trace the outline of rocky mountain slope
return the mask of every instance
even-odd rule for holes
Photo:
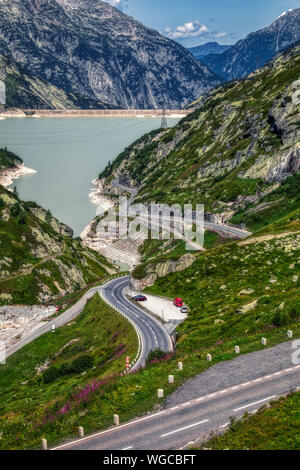
[[[111,108],[111,106],[91,98],[73,94],[68,92],[37,77],[25,69],[12,59],[0,54],[0,80],[4,81],[6,88],[6,108],[39,109],[73,109],[82,108],[86,109],[95,108]]]
[[[221,86],[203,96],[192,105],[197,109],[172,129],[155,131],[143,137],[126,149],[100,176],[105,187],[113,177],[129,173],[133,185],[140,187],[136,202],[183,203],[201,203],[205,205],[206,217],[218,221],[238,223],[254,230],[283,217],[299,217],[299,199],[296,188],[299,184],[300,150],[300,106],[299,102],[300,44],[282,54],[271,63],[246,79]]]
[[[72,238],[73,234],[71,229],[54,218],[49,211],[43,209],[35,203],[21,201],[17,195],[0,186],[0,305],[18,303],[32,304],[37,303],[48,303],[53,298],[61,296],[84,287],[111,272],[109,264],[98,254],[82,246],[80,242]],[[16,157],[2,149],[0,157],[5,153],[7,161]]]
[[[206,56],[212,54],[220,54],[224,52],[230,48],[232,46],[228,45],[220,45],[219,43],[215,42],[208,42],[208,43],[198,46],[190,48],[189,49],[192,54],[198,59],[201,60]]]
[[[285,12],[269,26],[256,32],[252,33],[229,49],[221,54],[214,54],[206,56],[203,60],[211,70],[229,80],[239,78],[243,78],[255,70],[263,66],[279,52],[299,40],[300,40],[300,8]]]
[[[177,108],[191,101],[201,94],[220,82],[220,78],[193,57],[191,53],[180,45],[147,28],[107,3],[97,0],[2,0],[0,4],[0,46],[2,53],[11,58],[40,78],[68,92],[106,103],[119,108],[153,108],[165,106],[171,108]]]

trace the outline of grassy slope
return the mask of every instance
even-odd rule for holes
[[[61,330],[61,343],[53,344],[49,333],[50,344],[41,339],[28,346],[10,359],[14,361],[14,370],[10,362],[4,384],[18,384],[14,392],[10,389],[10,398],[5,400],[4,411],[13,405],[13,414],[3,415],[8,419],[7,424],[0,424],[0,429],[7,437],[0,444],[4,448],[40,447],[40,438],[46,436],[51,445],[75,435],[78,426],[83,425],[88,433],[111,425],[113,413],[119,413],[122,422],[144,413],[161,401],[157,399],[157,388],[164,388],[166,397],[189,378],[203,371],[212,364],[234,358],[234,345],[239,343],[242,354],[263,348],[260,337],[266,337],[270,346],[287,340],[286,331],[292,328],[296,338],[300,333],[299,310],[299,282],[292,279],[297,269],[291,267],[299,257],[299,240],[295,233],[284,239],[277,239],[252,245],[240,246],[235,242],[214,248],[199,256],[194,265],[182,273],[172,274],[161,280],[150,290],[168,295],[181,294],[191,307],[190,316],[179,330],[179,339],[175,354],[134,374],[109,380],[96,391],[86,403],[82,402],[71,412],[54,414],[64,408],[66,394],[57,402],[53,397],[66,390],[75,378],[65,383],[65,378],[48,385],[33,381],[21,386],[21,382],[33,375],[33,366],[42,364],[45,358],[54,354],[60,346],[77,337],[72,329],[70,335],[66,334],[68,326]],[[246,314],[237,313],[237,309],[255,298],[259,298],[258,308]],[[108,319],[111,333],[115,332],[109,306],[100,305],[104,318]],[[242,288],[254,287],[255,293],[238,296]],[[167,383],[168,373],[175,376],[174,386]],[[178,372],[177,363],[180,359],[184,364],[183,372]],[[83,322],[82,333],[89,334],[89,327]],[[206,362],[207,352],[212,353],[213,363]],[[103,323],[101,319],[90,324],[94,328]],[[47,398],[39,410],[40,395]],[[300,229],[299,225],[291,224],[290,231]],[[30,359],[29,367],[24,367],[21,357],[26,361]],[[10,368],[17,379],[15,383],[9,373]],[[218,289],[226,283],[226,290]],[[99,310],[92,303],[92,311]],[[94,354],[101,359],[102,352]],[[276,277],[277,283],[268,282]],[[263,253],[267,254],[266,258],[259,255]],[[24,420],[27,430],[24,434]],[[286,305],[279,308],[284,300]],[[257,264],[253,268],[253,258]],[[46,405],[49,411],[44,413]],[[22,376],[17,376],[21,369]],[[3,392],[8,396],[4,386]],[[220,323],[214,320],[225,321]]]
[[[69,228],[59,222],[48,212],[33,203],[26,203],[20,200],[17,195],[0,186],[0,305],[11,303],[25,303],[29,304],[52,301],[52,297],[61,296],[79,289],[107,275],[107,269],[111,268],[104,258],[93,251],[86,248],[78,241],[70,237],[72,233]],[[0,165],[10,166],[19,161],[15,155],[2,149],[0,153]]]
[[[83,313],[74,321],[67,325],[39,338],[9,358],[6,365],[0,365],[1,380],[0,385],[0,430],[3,434],[0,444],[0,448],[7,449],[23,446],[26,440],[27,447],[32,445],[37,437],[42,435],[45,427],[50,441],[60,438],[74,432],[76,420],[81,421],[80,412],[89,407],[95,395],[99,395],[98,389],[93,393],[84,393],[78,398],[78,392],[87,389],[88,385],[104,380],[116,374],[120,374],[125,369],[125,358],[128,354],[132,358],[136,355],[138,343],[135,331],[125,319],[101,300],[99,296],[95,295],[85,308]],[[50,362],[52,367],[58,368],[62,366],[70,365],[74,359],[87,355],[93,359],[93,366],[88,368],[84,374],[80,373],[66,374],[49,383],[44,383],[45,372],[38,375],[36,368]],[[107,411],[101,402],[99,408],[94,405],[96,413],[86,419],[86,427],[99,426],[111,419],[111,414],[106,416]],[[47,410],[51,410],[56,417],[53,424]],[[56,410],[60,410],[66,405],[66,412],[55,414]],[[77,341],[63,349],[72,339]]]
[[[280,238],[275,238],[271,240],[259,240],[255,243],[242,244],[245,242],[233,242],[210,250],[205,253],[198,255],[197,260],[191,267],[179,273],[174,273],[157,280],[154,286],[147,288],[149,292],[170,297],[182,297],[191,309],[189,317],[177,330],[179,336],[178,349],[186,352],[190,352],[199,347],[212,345],[219,341],[225,341],[236,338],[240,343],[247,342],[247,336],[260,332],[269,332],[276,326],[299,322],[300,317],[299,274],[299,258],[300,252],[299,231],[300,227],[299,222],[290,224],[291,235]],[[240,313],[239,309],[257,300],[257,306],[247,313]],[[294,235],[291,230],[299,230]],[[250,293],[241,293],[246,290]]]
[[[206,253],[199,254],[195,263],[181,273],[174,273],[157,280],[154,286],[147,289],[151,293],[170,297],[181,296],[190,307],[189,318],[177,329],[178,337],[176,359],[161,366],[157,374],[159,387],[163,385],[163,371],[174,373],[176,360],[183,359],[185,377],[192,376],[208,367],[204,361],[207,351],[212,354],[214,363],[230,359],[235,344],[240,344],[242,353],[260,349],[262,336],[267,338],[269,346],[285,340],[287,328],[292,328],[296,337],[300,334],[299,246],[299,173],[291,176],[280,184],[270,184],[261,175],[244,179],[239,175],[254,166],[260,156],[264,156],[266,162],[291,150],[294,144],[288,132],[299,132],[299,107],[289,108],[292,92],[290,85],[299,75],[300,60],[299,48],[284,55],[249,79],[224,86],[211,93],[194,113],[183,120],[172,130],[155,132],[140,139],[123,152],[101,175],[108,184],[114,174],[126,171],[139,184],[143,184],[137,200],[173,203],[194,202],[205,203],[206,209],[216,213],[227,210],[228,203],[235,203],[238,196],[252,196],[261,193],[255,203],[250,200],[234,205],[233,224],[244,224],[256,233],[252,238],[268,236],[257,240],[250,244],[242,244],[233,241],[219,246],[215,235],[206,235]],[[257,445],[261,448],[287,448],[291,445],[290,436],[294,433],[299,405],[298,399],[291,398],[296,409],[280,429],[281,411],[275,406],[273,421],[278,438],[273,443],[271,433],[260,434]],[[149,241],[141,248],[143,264],[136,268],[138,278],[144,278],[147,264],[183,255],[181,243],[174,243],[173,250],[158,241]],[[198,178],[198,171],[211,164],[233,160],[238,155],[246,155],[251,146],[252,154],[237,168],[219,175],[216,170],[208,177]],[[271,129],[268,115],[273,106],[285,109],[286,141],[282,141]],[[230,441],[238,443],[242,426],[236,425],[236,433],[224,439],[224,447],[230,447]],[[250,438],[255,434],[252,417],[247,428]],[[240,309],[253,302],[253,309],[243,313]],[[290,434],[283,432],[291,422]]]
[[[232,222],[245,223],[251,228],[257,228],[257,217],[246,216],[246,210],[252,210],[262,202],[273,200],[272,216],[274,220],[293,209],[294,195],[283,189],[287,187],[282,185],[283,191],[278,190],[278,185],[271,181],[268,175],[269,164],[274,167],[276,161],[295,147],[299,133],[299,120],[300,106],[292,103],[293,82],[298,79],[300,71],[300,45],[296,48],[278,57],[275,61],[243,81],[236,81],[217,88],[196,102],[195,106],[199,108],[170,130],[160,130],[144,136],[125,150],[100,176],[109,182],[114,174],[120,172],[128,172],[135,182],[143,185],[135,201],[169,203],[203,203],[206,210],[216,214],[231,211],[239,216]],[[281,124],[284,128],[281,136],[274,131],[269,116],[270,114],[284,118]],[[268,224],[269,208],[259,211],[260,224]],[[250,201],[253,196],[257,196],[257,202]]]
[[[234,242],[210,249],[207,253],[200,254],[194,265],[181,273],[172,274],[158,281],[150,290],[171,296],[180,294],[191,308],[190,315],[186,322],[180,327],[178,346],[174,356],[151,366],[135,374],[120,378],[114,383],[108,383],[103,386],[103,395],[97,394],[93,401],[83,406],[83,410],[89,412],[79,417],[67,413],[59,418],[59,424],[47,422],[43,429],[39,428],[33,436],[25,436],[26,444],[36,446],[43,434],[50,437],[50,442],[75,434],[76,426],[82,424],[90,431],[104,427],[111,423],[111,417],[114,412],[118,412],[123,420],[144,413],[159,401],[156,397],[157,388],[164,388],[166,396],[186,380],[210,366],[205,359],[207,351],[212,354],[214,363],[234,358],[234,344],[240,344],[242,353],[260,349],[262,336],[267,337],[269,346],[286,340],[286,329],[292,328],[297,336],[300,332],[299,315],[299,280],[294,280],[297,272],[299,253],[299,240],[296,233],[282,239],[275,239],[244,246]],[[152,197],[162,202],[177,192],[183,199],[193,193],[197,202],[202,202],[200,192],[194,191],[192,184],[188,191],[177,188],[176,178],[172,181],[162,180],[167,190],[162,189],[161,170],[155,162],[158,172],[149,171],[149,162],[153,157],[153,151],[157,151],[156,143],[151,142],[153,135],[162,136],[160,131],[140,139],[139,145],[146,141],[151,147],[143,149],[137,170],[142,175],[145,170],[149,176],[146,183],[155,189]],[[299,230],[299,224],[295,221],[288,210],[286,214],[281,214],[273,219],[274,224],[267,229],[272,233],[279,232],[284,228],[292,232]],[[253,192],[256,182],[237,181],[236,176],[232,175],[240,190]],[[203,132],[194,130],[191,139],[184,139],[187,146],[195,139],[193,145],[195,151],[202,142],[195,142],[203,137]],[[257,306],[253,310],[243,314],[238,312],[239,307],[257,299]],[[207,104],[208,108],[196,112],[207,118],[206,112],[211,113],[217,105],[214,98]],[[198,118],[197,113],[178,126],[185,126],[187,133]],[[151,246],[142,254],[146,259],[155,254],[155,246]],[[165,145],[171,142],[176,130],[166,132]],[[175,375],[175,385],[166,384],[169,372]],[[180,374],[176,369],[177,360],[184,361],[184,369]],[[25,446],[24,442],[14,441],[5,442],[7,446]],[[21,424],[16,427],[18,440],[25,432]],[[206,196],[213,201],[215,187],[210,181],[211,193]],[[242,289],[252,288],[254,292],[239,295]],[[133,171],[136,167],[135,162],[129,158],[128,165]],[[113,164],[106,172],[105,176],[111,179]],[[182,165],[188,165],[190,156],[189,152]],[[122,157],[118,159],[118,163],[129,155],[127,150]],[[259,108],[262,104],[258,96],[254,96]],[[186,181],[186,176],[190,174],[183,171],[181,180]],[[99,420],[99,410],[103,410],[103,419]],[[289,69],[284,73],[289,74],[295,73]],[[284,80],[292,80],[285,74]],[[54,403],[50,411],[56,410]],[[174,248],[180,252],[181,246]],[[213,245],[215,240],[207,241]],[[168,162],[168,155],[164,161]],[[276,283],[269,282],[276,279]]]
[[[228,431],[221,436],[215,437],[203,444],[203,447],[215,450],[220,450],[224,449],[235,450],[300,450],[299,425],[300,427],[300,392],[281,398],[275,402],[268,408],[264,407],[259,410],[259,412],[252,416],[246,414],[242,420],[238,422],[233,421]]]

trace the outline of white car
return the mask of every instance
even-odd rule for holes
[[[188,307],[186,306],[182,306],[184,307],[181,307],[180,311],[181,309],[181,313],[186,313],[184,314],[188,313]]]

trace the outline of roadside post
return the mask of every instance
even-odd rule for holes
[[[126,356],[126,372],[128,372],[130,368],[130,357],[128,356]]]
[[[47,444],[47,440],[43,438],[42,441],[42,448],[43,450],[47,450],[48,448]]]
[[[115,414],[113,417],[114,423],[114,425],[118,426],[120,421],[119,420],[119,415]]]

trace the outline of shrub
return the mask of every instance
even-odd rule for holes
[[[138,279],[140,280],[146,277],[147,274],[146,267],[144,264],[141,264],[137,266],[132,273],[132,275],[134,279]]]
[[[59,374],[59,370],[54,366],[49,367],[44,373],[43,378],[45,384],[50,383],[54,381],[58,378]]]
[[[50,383],[56,380],[57,378],[62,377],[67,375],[79,373],[91,368],[94,362],[92,357],[88,355],[82,355],[73,360],[69,365],[66,361],[59,367],[53,365],[44,372],[43,378],[45,383]]]
[[[146,363],[149,364],[153,361],[162,359],[163,358],[166,356],[166,353],[163,351],[159,349],[155,349],[149,353],[147,358]]]
[[[82,355],[72,361],[71,366],[70,364],[71,371],[75,373],[79,373],[85,370],[90,369],[93,365],[93,359],[91,356],[87,355]]]
[[[21,215],[22,211],[20,204],[17,202],[11,207],[10,212],[12,217],[19,217],[17,216]]]

